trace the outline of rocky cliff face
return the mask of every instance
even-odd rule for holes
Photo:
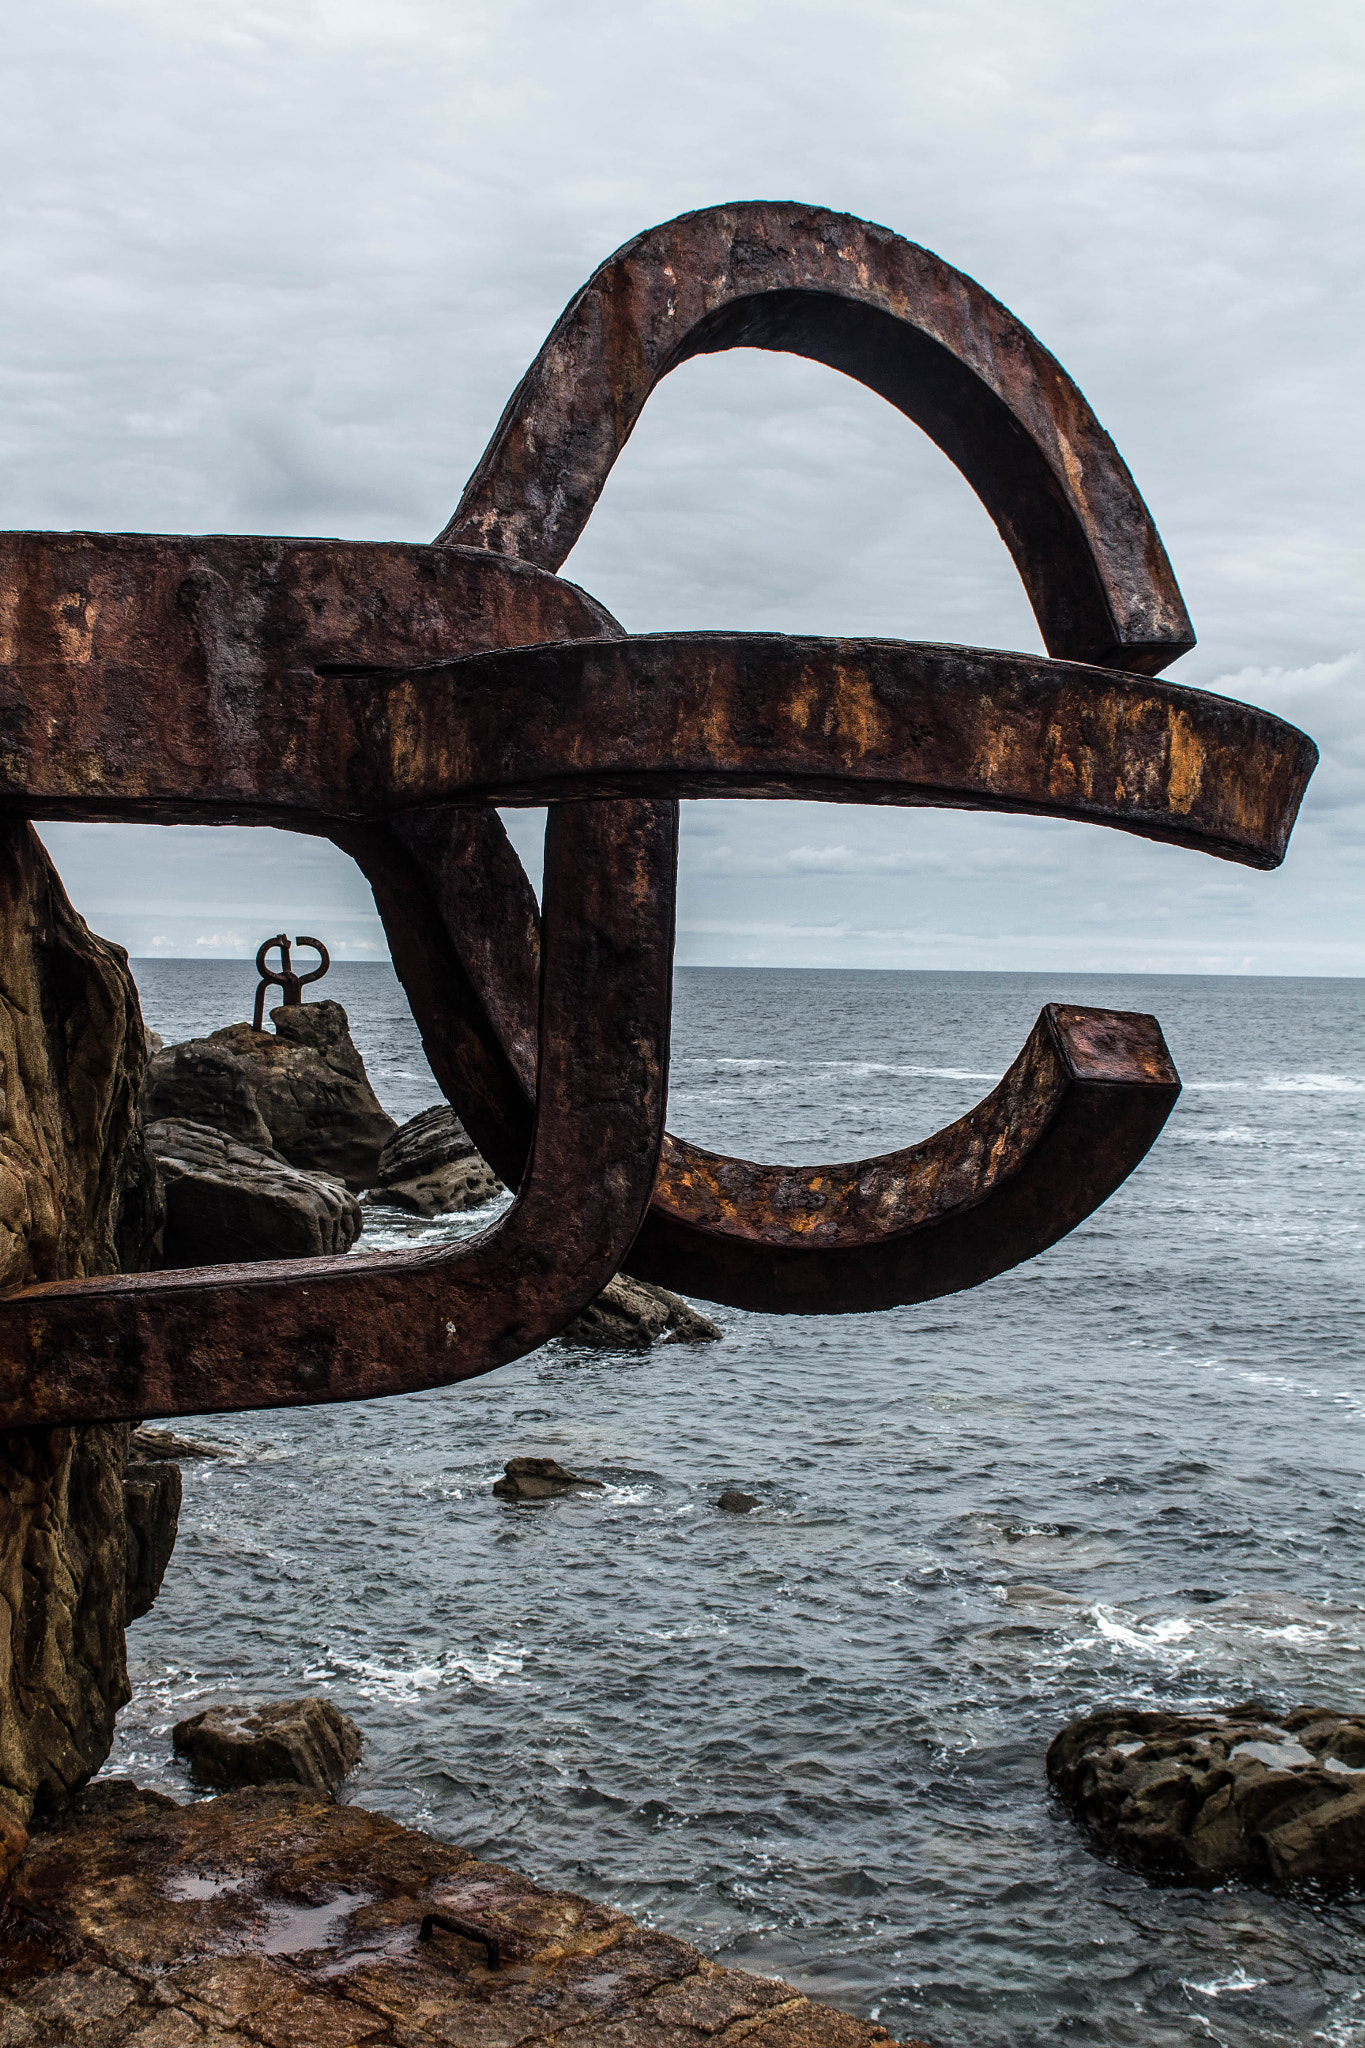
[[[145,1058],[144,1026],[125,954],[92,934],[70,904],[37,836],[23,822],[0,824],[0,1287],[111,1272],[136,1254],[154,1222],[134,1117]],[[111,1745],[115,1713],[129,1695],[123,1642],[128,1554],[123,1489],[127,1428],[107,1426],[0,1433],[0,1877],[13,1868],[33,1815],[56,1807],[102,1763]]]

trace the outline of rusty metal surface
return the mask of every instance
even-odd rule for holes
[[[0,1421],[6,1425],[357,1398],[456,1381],[521,1355],[563,1326],[619,1267],[721,1300],[801,1313],[888,1306],[975,1284],[1050,1245],[1109,1195],[1151,1145],[1180,1087],[1154,1019],[1049,1005],[1003,1081],[974,1111],[921,1144],[866,1161],[800,1169],[724,1159],[663,1134],[678,797],[752,794],[1019,811],[1095,822],[1263,868],[1279,863],[1316,756],[1310,740],[1262,711],[1154,679],[1194,638],[1158,534],[1119,455],[1065,371],[997,301],[930,253],[870,224],[798,205],[739,205],[683,217],[629,243],[576,296],[516,393],[438,545],[77,534],[0,535],[0,803],[26,816],[273,824],[333,838],[366,872],[438,1082],[517,1201],[482,1238],[434,1252],[193,1271],[23,1290],[0,1303]],[[556,577],[651,389],[688,356],[735,346],[793,350],[859,378],[924,427],[979,492],[1023,577],[1051,658],[891,641],[721,634],[630,636],[589,596]],[[550,801],[544,919],[492,805]]]
[[[601,267],[569,305],[512,399],[441,540],[472,545],[558,570],[583,529],[611,468],[661,376],[691,357],[741,346],[783,351],[825,363],[877,391],[930,435],[978,493],[1016,562],[1050,654],[1156,673],[1194,644],[1193,630],[1160,539],[1123,460],[1074,383],[1039,341],[981,286],[928,251],[879,226],[823,208],[751,202],[688,214],[639,235]]]
[[[1260,868],[1278,865],[1313,757],[1312,743],[1254,707],[1149,678],[993,650],[769,635],[682,634],[537,646],[398,671],[323,672],[292,665],[228,689],[213,668],[181,674],[171,722],[116,647],[93,644],[80,667],[57,661],[28,672],[23,712],[0,739],[0,799],[39,817],[153,817],[163,822],[308,820],[314,831],[441,804],[536,804],[590,796],[774,796],[1015,811],[1088,820],[1204,849]]]

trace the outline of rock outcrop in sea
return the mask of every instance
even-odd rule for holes
[[[678,1296],[657,1285],[641,1282],[621,1273],[561,1332],[561,1342],[590,1348],[632,1350],[646,1349],[657,1340],[669,1343],[700,1343],[718,1340],[723,1335],[718,1325]]]
[[[146,1142],[161,1174],[166,1213],[162,1234],[162,1264],[170,1267],[346,1253],[362,1233],[363,1216],[360,1204],[340,1179],[296,1169],[272,1151],[257,1150],[206,1124],[168,1117],[146,1125]]]
[[[575,1474],[549,1456],[515,1456],[506,1461],[504,1472],[493,1484],[494,1495],[514,1503],[537,1502],[584,1490],[603,1490],[603,1482]]]
[[[275,1035],[254,1031],[248,1023],[234,1024],[212,1034],[210,1042],[225,1047],[240,1059],[270,1137],[270,1147],[296,1168],[341,1179],[352,1192],[361,1193],[375,1181],[382,1151],[398,1128],[374,1095],[361,1056],[351,1038],[346,1010],[336,1001],[324,1000],[277,1008],[270,1013]]]
[[[394,1131],[380,1154],[369,1201],[394,1205],[425,1217],[465,1211],[482,1205],[502,1190],[502,1184],[478,1152],[455,1111],[443,1103],[423,1111]]]
[[[92,934],[70,904],[40,841],[26,823],[0,823],[0,999],[0,1287],[110,1273],[138,1261],[157,1196],[136,1128],[136,1107],[146,1056],[146,1038],[136,991],[123,951]],[[6,1612],[5,1657],[0,1662],[0,1878],[8,1874],[23,1849],[30,1821],[59,1809],[103,1762],[111,1746],[116,1712],[129,1698],[124,1632],[130,1576],[124,1481],[127,1428],[113,1424],[0,1433],[0,1596]],[[151,1583],[139,1563],[132,1575],[134,1589]]]
[[[207,1037],[159,1047],[150,1055],[140,1094],[140,1108],[145,1123],[184,1122],[211,1128],[250,1150],[268,1153],[273,1149],[272,1135],[261,1114],[247,1068],[233,1051]]]
[[[296,1170],[338,1180],[356,1194],[374,1182],[384,1147],[399,1128],[376,1099],[342,1005],[332,1000],[272,1010],[273,1034],[239,1022],[203,1038],[162,1047],[149,1060],[140,1102],[147,1123],[174,1120],[208,1126],[252,1150],[275,1155]]]
[[[1252,1703],[1209,1715],[1114,1709],[1071,1723],[1054,1739],[1047,1753],[1047,1774],[1063,1801],[1101,1849],[1116,1859],[1153,1876],[1214,1884],[1235,1876],[1266,1887],[1347,1886],[1365,1881],[1365,1717],[1307,1704],[1282,1714]]]
[[[385,1146],[398,1128],[375,1098],[341,1004],[325,1001],[273,1010],[274,1035],[239,1023],[202,1038],[157,1048],[151,1055],[140,1095],[148,1147],[159,1170],[166,1203],[161,1259],[168,1267],[337,1254],[350,1250],[364,1227],[357,1196],[374,1178]]]

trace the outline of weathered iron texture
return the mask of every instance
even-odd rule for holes
[[[322,978],[330,968],[330,956],[324,944],[316,938],[298,934],[293,944],[315,949],[319,955],[319,966],[301,975],[292,968],[291,941],[282,933],[264,942],[256,955],[256,970],[261,978],[256,992],[253,1017],[253,1029],[262,1030],[265,999],[270,987],[280,987],[282,1008],[301,1006],[303,1001],[302,988]],[[280,966],[277,972],[269,972],[266,957],[272,947],[280,951]]]
[[[357,1398],[454,1382],[506,1363],[561,1329],[620,1267],[729,1303],[806,1313],[891,1306],[974,1285],[1052,1244],[1110,1194],[1154,1142],[1180,1087],[1154,1018],[1049,1005],[1004,1080],[968,1115],[919,1145],[863,1162],[799,1169],[720,1158],[663,1133],[678,798],[706,793],[975,808],[1082,819],[1263,868],[1279,864],[1316,755],[1311,740],[1262,711],[1155,679],[1194,639],[1162,544],[1126,467],[1076,387],[1040,344],[974,282],[886,230],[815,208],[753,203],[684,216],[629,243],[575,297],[513,398],[450,523],[435,545],[37,533],[0,536],[0,803],[23,816],[270,824],[333,838],[367,873],[437,1080],[517,1201],[481,1238],[437,1252],[228,1268],[28,1288],[0,1302],[0,1422],[6,1426]],[[655,383],[687,357],[738,345],[798,352],[858,378],[920,424],[966,475],[994,519],[1027,588],[1050,657],[897,642],[722,634],[634,636],[557,574]],[[550,803],[543,918],[493,806]]]

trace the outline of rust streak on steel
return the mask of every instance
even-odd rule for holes
[[[1180,1087],[1154,1018],[1049,1005],[1003,1080],[972,1112],[920,1144],[856,1163],[797,1168],[720,1158],[663,1132],[678,797],[755,795],[1003,810],[1089,821],[1262,868],[1281,861],[1316,752],[1305,736],[1260,710],[1157,679],[1194,637],[1159,536],[1125,465],[1074,383],[1034,337],[972,280],[886,230],[814,207],[749,203],[681,217],[630,242],[575,297],[516,393],[438,545],[89,534],[0,534],[0,803],[21,816],[270,824],[333,838],[365,870],[438,1082],[517,1201],[493,1228],[466,1244],[408,1254],[221,1268],[23,1289],[0,1302],[0,1421],[9,1426],[358,1398],[456,1382],[521,1355],[563,1327],[620,1266],[723,1301],[802,1313],[881,1307],[974,1285],[1051,1245],[1109,1195],[1154,1142]],[[681,360],[737,345],[792,351],[856,377],[925,428],[981,496],[1020,570],[1049,658],[893,641],[723,634],[633,636],[558,571],[652,389]],[[493,806],[550,801],[544,920]]]

